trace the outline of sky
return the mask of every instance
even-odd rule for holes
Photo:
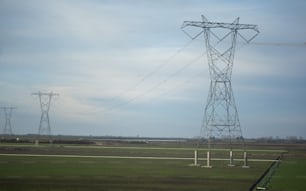
[[[247,0],[217,1],[193,0],[79,0],[0,0],[0,107],[16,106],[11,119],[13,133],[18,134],[38,133],[39,124],[41,113],[38,96],[31,94],[39,92],[51,92],[60,94],[52,97],[49,113],[52,135],[133,136],[166,137],[199,137],[210,81],[208,66],[203,35],[192,41],[181,29],[183,21],[201,21],[201,15],[205,15],[209,21],[232,23],[238,16],[241,24],[257,24],[260,34],[248,45],[238,40],[235,54],[232,78],[232,86],[239,115],[243,136],[248,138],[269,137],[283,137],[294,136],[306,138],[306,23],[306,0],[273,0],[269,1]],[[3,111],[0,116],[0,132],[3,132],[5,117]]]

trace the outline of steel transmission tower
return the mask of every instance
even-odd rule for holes
[[[232,141],[238,139],[242,139],[242,143],[244,148],[244,143],[241,129],[238,114],[231,83],[231,78],[237,38],[240,37],[244,42],[248,43],[257,36],[259,32],[256,25],[246,24],[239,24],[239,18],[235,19],[233,23],[210,22],[202,14],[202,21],[184,21],[181,28],[188,36],[194,39],[201,35],[203,33],[204,35],[211,81],[201,129],[200,142],[203,137],[207,138],[208,143],[207,162],[207,167],[210,167],[210,152],[212,139],[217,138],[227,138],[230,142],[230,165],[232,165]],[[187,27],[196,27],[202,29],[194,35],[186,31]]]
[[[16,107],[0,107],[3,109],[5,116],[5,124],[3,134],[6,135],[11,135],[13,134],[11,125],[11,121],[12,113],[13,109],[16,109]]]
[[[39,97],[39,98],[41,110],[41,116],[40,121],[38,134],[41,135],[46,135],[50,136],[51,134],[51,130],[49,117],[49,113],[51,101],[53,96],[59,96],[59,94],[51,92],[49,93],[45,93],[39,92],[37,93],[33,93],[31,94]]]

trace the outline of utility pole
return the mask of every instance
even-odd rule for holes
[[[51,92],[49,93],[45,93],[39,92],[37,93],[32,93],[32,95],[38,96],[40,104],[41,111],[41,115],[39,127],[38,134],[40,135],[44,135],[51,136],[51,129],[49,117],[49,113],[52,97],[57,96],[60,94]]]
[[[6,135],[12,135],[13,133],[12,129],[11,122],[12,113],[13,109],[16,109],[16,107],[0,107],[3,109],[5,116],[5,124],[3,134]]]
[[[212,139],[219,138],[225,138],[229,140],[230,148],[229,166],[233,166],[232,142],[238,139],[242,140],[243,148],[245,148],[236,105],[231,83],[231,78],[237,38],[239,37],[247,43],[254,39],[259,33],[257,25],[247,24],[239,24],[239,18],[235,19],[233,23],[210,22],[207,18],[202,15],[202,21],[184,21],[181,29],[190,37],[194,39],[203,34],[204,35],[211,81],[203,120],[201,128],[200,142],[203,137],[206,137],[208,146],[207,157],[207,165],[204,167],[211,167],[210,162],[211,155],[210,152]],[[194,27],[201,28],[201,32],[192,35],[191,33],[186,31],[186,27]],[[248,34],[243,35],[246,31]],[[200,143],[198,143],[198,148]]]

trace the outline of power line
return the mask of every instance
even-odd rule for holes
[[[121,107],[129,104],[133,102],[137,99],[142,97],[150,93],[154,90],[158,88],[169,81],[172,78],[180,73],[193,64],[206,54],[206,52],[205,52],[200,55],[200,56],[196,57],[193,61],[189,62],[174,72],[169,75],[169,76],[155,84],[154,86],[144,91],[144,92],[134,96],[125,101],[115,104],[110,107],[103,110],[103,112],[109,112]],[[171,63],[171,60],[174,58],[191,44],[197,38],[192,38],[191,40],[186,43],[183,47],[179,49],[172,55],[163,63],[159,65],[153,70],[150,72],[146,74],[134,85],[117,95],[112,97],[109,101],[110,102],[116,99],[121,97],[131,91],[135,89],[145,82],[146,80],[152,76]],[[102,111],[100,109],[99,109],[95,111],[93,112],[95,113]],[[202,34],[203,32],[199,33]],[[217,45],[219,42],[218,40]],[[197,37],[199,36],[198,34]],[[238,47],[237,50],[239,49]]]
[[[164,79],[160,81],[150,88],[146,90],[142,93],[134,96],[125,101],[122,102],[114,105],[103,111],[105,112],[110,112],[116,109],[124,106],[129,104],[142,97],[150,93],[154,90],[165,84],[171,79],[189,67],[195,63],[202,57],[206,54],[206,50],[198,56],[193,60],[184,65],[169,75]],[[161,64],[155,69],[151,72],[147,74],[134,86],[130,88],[118,95],[113,97],[111,100],[113,100],[127,93],[141,85],[145,80],[153,75],[170,63],[171,59],[172,59],[185,49],[192,41],[196,39],[197,38],[193,38],[192,40],[187,43],[174,54],[168,58],[166,62]],[[189,82],[191,78],[189,79],[184,82],[184,83]],[[192,77],[193,78],[199,75],[199,74],[196,75]],[[238,47],[237,50],[241,48]],[[177,88],[178,87],[174,88],[177,89]],[[217,44],[219,43],[218,41]],[[95,111],[98,112],[100,111]]]
[[[169,76],[168,78],[160,82],[142,94],[134,97],[129,100],[129,103],[123,103],[119,105],[126,105],[141,97],[148,94],[149,93],[166,83],[173,77],[185,69],[190,65],[194,62],[192,62],[185,65],[181,68],[179,69],[175,72],[170,75]],[[306,43],[268,43],[260,42],[258,43],[248,42],[248,44],[262,45],[265,46],[265,45],[272,46],[306,46]],[[191,81],[191,79],[198,77],[199,75],[203,73],[201,72],[185,80],[184,82],[180,83],[170,90],[165,91],[158,96],[169,94],[168,93],[170,92],[176,89],[177,89],[183,84],[187,83]],[[241,48],[247,44],[243,43],[241,46],[236,48],[236,51],[241,49]],[[198,34],[202,34],[204,32],[202,32]],[[194,40],[197,38],[195,38],[191,38]],[[194,60],[198,60],[200,58],[198,58]],[[196,37],[200,36],[198,35],[196,35]],[[205,53],[206,52],[202,53],[205,54]],[[201,57],[204,55],[200,56]]]
[[[155,69],[150,72],[146,74],[134,85],[128,88],[117,95],[112,97],[109,101],[111,102],[117,98],[119,98],[131,91],[135,89],[145,82],[145,81],[158,72],[165,67],[170,64],[172,59],[173,59],[185,49],[191,44],[193,40],[189,40],[184,46],[180,48],[176,51],[167,59],[161,64],[156,67]]]
[[[189,62],[171,74],[165,79],[160,81],[157,83],[152,87],[148,89],[141,94],[135,95],[137,96],[132,97],[126,101],[113,106],[113,107],[108,108],[106,111],[111,111],[122,106],[128,105],[129,104],[137,99],[142,97],[148,94],[159,87],[166,83],[172,78],[180,73],[195,63],[201,58],[205,55],[205,52],[203,53],[190,62]]]
[[[198,76],[203,76],[203,72],[201,72],[203,71],[199,72],[195,74],[190,77],[189,77],[183,81],[177,84],[170,89],[165,90],[158,95],[157,97],[163,96],[169,94],[171,94],[169,93],[177,90],[183,86],[184,84],[188,84],[189,83],[194,79],[200,77]]]
[[[264,46],[281,46],[296,47],[306,47],[306,42],[302,43],[294,43],[278,42],[252,42],[249,44]]]
[[[114,105],[104,110],[104,112],[108,112],[113,111],[113,110],[124,106],[129,104],[142,97],[150,93],[154,90],[165,84],[171,79],[189,67],[195,63],[202,57],[206,54],[206,51],[202,53],[193,60],[184,65],[169,75],[164,79],[155,84],[154,86],[148,89],[142,93],[134,96],[123,102]],[[146,79],[150,77],[164,67],[170,63],[171,59],[172,59],[185,49],[189,44],[197,38],[192,38],[192,40],[187,43],[174,54],[168,58],[166,62],[160,65],[154,70],[146,75],[134,86],[123,92],[117,96],[114,97],[110,100],[113,100],[125,94],[133,89],[134,89],[144,82]],[[219,42],[215,43],[218,44]],[[98,112],[100,111],[95,111]]]

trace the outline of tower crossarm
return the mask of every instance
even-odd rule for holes
[[[204,28],[208,29],[209,28],[224,28],[232,30],[236,30],[251,29],[256,30],[254,31],[259,32],[257,25],[249,24],[244,24],[228,23],[216,22],[212,22],[194,21],[184,21],[182,27],[181,27],[182,29],[188,26],[190,26]]]
[[[233,32],[239,35],[242,39],[248,43],[254,39],[259,33],[259,31],[257,25],[251,24],[240,24],[239,21],[239,17],[234,20],[235,21],[231,23],[217,22],[212,22],[207,20],[205,16],[202,15],[202,21],[184,21],[181,27],[182,31],[187,34],[190,38],[194,39],[198,37],[204,31],[204,33],[210,31],[211,34],[219,39],[219,42],[223,41],[226,38]],[[228,33],[224,36],[220,38],[209,29],[213,29],[216,28],[229,29],[231,32]],[[204,30],[192,36],[189,32],[183,30],[187,27],[194,27],[201,28]],[[237,32],[241,30],[251,30],[255,32],[253,35],[247,37]],[[209,41],[208,44],[210,44]]]
[[[59,96],[59,94],[57,93],[51,93],[53,92],[49,93],[45,93],[40,92],[36,93],[32,93],[32,95],[36,95],[40,96],[38,95],[49,96]]]

